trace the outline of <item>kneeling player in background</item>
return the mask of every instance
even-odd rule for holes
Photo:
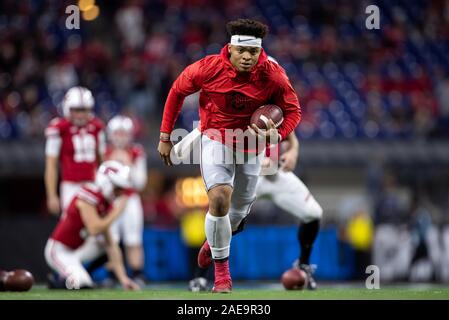
[[[129,168],[116,161],[107,161],[101,165],[96,174],[94,183],[86,183],[72,200],[63,217],[57,225],[45,247],[45,258],[47,263],[58,276],[50,281],[50,288],[65,288],[69,289],[94,288],[94,283],[82,263],[96,257],[86,255],[88,251],[81,249],[88,236],[104,236],[103,243],[107,253],[111,267],[122,286],[126,289],[136,290],[140,287],[127,276],[123,263],[120,249],[112,239],[109,230],[110,225],[120,214],[127,203],[128,197],[123,194],[124,190],[130,187],[129,176]]]
[[[288,147],[283,150],[276,145],[274,149],[280,153],[280,169],[275,175],[260,176],[258,181],[256,194],[258,198],[269,198],[278,206],[287,212],[298,218],[301,223],[298,229],[298,239],[300,246],[300,253],[299,258],[294,263],[294,267],[304,270],[308,276],[307,289],[312,290],[317,288],[316,282],[313,277],[313,270],[309,262],[310,257],[313,244],[318,234],[323,210],[303,182],[292,172],[295,168],[299,152],[299,143],[293,131],[287,138],[285,142]],[[208,268],[211,262],[211,255],[209,247],[206,241],[200,251],[198,262],[199,269],[197,270],[195,278],[189,282],[189,290],[194,291],[203,291],[207,290],[207,281],[205,277]],[[232,233],[234,235],[242,231],[245,224],[246,218],[244,218],[238,229]],[[262,166],[269,166],[270,157],[266,157]]]

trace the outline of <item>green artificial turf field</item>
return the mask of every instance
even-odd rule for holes
[[[88,300],[97,299],[115,299],[119,300],[126,299],[136,300],[149,299],[199,300],[232,299],[266,300],[313,299],[321,300],[330,299],[347,299],[351,300],[360,299],[378,300],[393,299],[397,300],[406,299],[449,299],[449,287],[389,287],[376,290],[370,290],[363,288],[352,288],[348,287],[340,288],[322,288],[316,291],[286,291],[280,288],[269,289],[261,288],[248,289],[246,288],[235,288],[231,294],[212,294],[208,292],[194,293],[190,292],[183,288],[148,288],[135,292],[124,291],[120,289],[104,289],[71,291],[65,290],[49,290],[42,286],[36,286],[28,292],[0,292],[0,299],[27,299],[31,300],[72,299]]]

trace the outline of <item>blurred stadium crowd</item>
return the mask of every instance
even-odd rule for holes
[[[41,138],[48,121],[57,114],[57,107],[66,89],[81,83],[95,92],[97,114],[106,120],[119,111],[132,115],[141,122],[142,136],[148,135],[144,128],[157,127],[166,94],[172,82],[185,65],[208,54],[217,53],[228,40],[224,26],[228,19],[245,16],[265,21],[271,27],[271,34],[264,43],[264,49],[284,66],[300,97],[303,109],[303,121],[297,132],[303,138],[377,138],[384,139],[407,138],[448,138],[449,131],[449,1],[373,1],[381,10],[381,30],[366,30],[365,25],[366,14],[364,8],[371,3],[347,1],[234,0],[223,3],[208,0],[172,1],[97,1],[101,14],[93,21],[83,21],[79,30],[67,30],[65,8],[74,1],[31,0],[19,1],[5,0],[0,5],[0,137],[7,140],[14,139]],[[184,112],[185,126],[197,113],[187,108]]]

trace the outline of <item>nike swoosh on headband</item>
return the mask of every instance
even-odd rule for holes
[[[242,39],[238,38],[238,42],[243,42],[252,41],[255,39]]]

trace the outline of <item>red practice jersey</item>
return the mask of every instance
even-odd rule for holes
[[[268,60],[266,53],[262,50],[258,62],[249,73],[239,73],[229,61],[228,46],[227,44],[218,55],[210,55],[188,66],[180,75],[173,84],[166,101],[160,132],[171,133],[182,106],[185,97],[197,91],[201,90],[199,101],[200,107],[201,132],[210,129],[217,129],[220,133],[220,137],[211,136],[210,130],[205,133],[212,139],[220,139],[223,144],[225,140],[225,129],[240,129],[245,131],[250,122],[251,115],[259,107],[266,104],[276,104],[283,110],[284,120],[278,130],[283,139],[295,129],[301,119],[301,110],[297,96],[283,68],[273,61]],[[233,140],[226,137],[226,142]]]
[[[104,124],[99,118],[92,118],[85,126],[81,127],[74,125],[68,120],[64,118],[54,118],[46,128],[45,133],[47,139],[60,139],[60,145],[59,154],[61,170],[61,180],[66,181],[77,182],[90,181],[94,180],[97,167],[100,162],[99,155],[105,151],[101,145],[105,139],[100,136],[103,135]]]
[[[79,199],[84,201],[96,207],[97,211],[100,216],[105,216],[111,210],[111,205],[101,193],[98,187],[93,184],[85,184],[72,200],[65,213],[57,225],[51,236],[52,239],[62,243],[70,248],[75,249],[79,248],[84,242],[88,235],[81,217],[80,211],[76,206],[76,201]]]

